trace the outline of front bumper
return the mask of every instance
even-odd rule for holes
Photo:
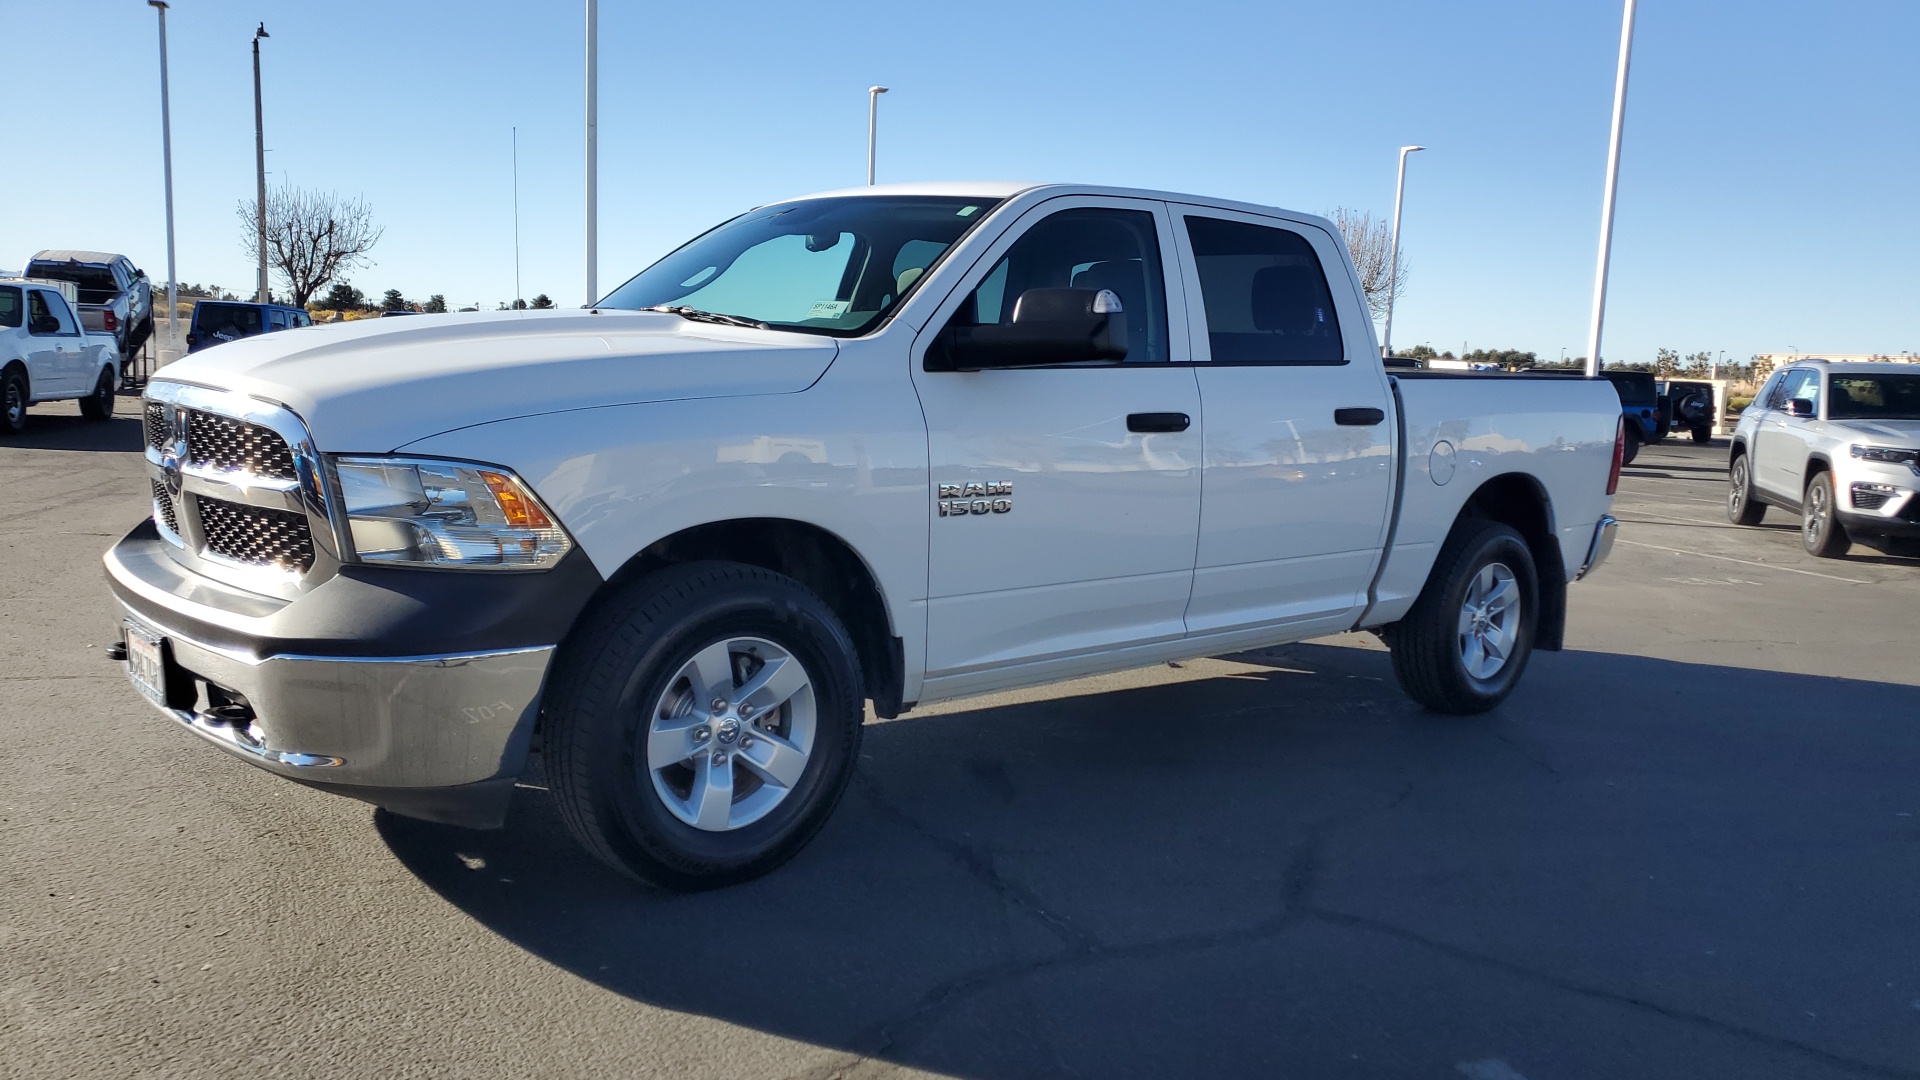
[[[121,632],[158,640],[164,685],[155,689],[161,711],[203,738],[268,772],[417,817],[474,827],[498,826],[527,757],[545,679],[557,644],[601,580],[577,551],[549,572],[483,574],[355,568],[289,602],[243,593],[196,574],[171,559],[148,521],[109,551],[104,562],[122,613]]]

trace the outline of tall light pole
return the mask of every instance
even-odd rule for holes
[[[1586,367],[1587,377],[1596,377],[1600,369],[1600,354],[1620,153],[1621,148],[1635,14],[1636,0],[1624,0],[1624,8],[1602,214],[1600,245],[1597,264]]]
[[[889,87],[874,85],[869,88],[869,130],[867,164],[867,184],[872,187],[875,183],[875,170],[877,139],[877,99],[879,95],[889,92]]]
[[[514,241],[515,295],[517,306],[522,297],[520,253],[520,237],[518,211],[517,178],[517,126],[513,126],[512,131],[513,218]]]
[[[266,175],[264,164],[264,147],[260,55],[260,40],[270,36],[261,22],[253,38],[252,47],[256,132],[257,197],[256,206],[259,259],[256,303],[268,303],[270,298],[267,230]]]
[[[166,13],[169,4],[163,0],[148,0],[150,6],[156,8],[158,19],[163,139],[163,160],[167,254],[167,340],[170,345],[177,340],[177,288],[171,159],[168,60],[166,34]]]
[[[1397,185],[1390,251],[1387,304],[1382,350],[1382,356],[1391,356],[1391,340],[1394,300],[1397,289],[1397,268],[1400,223],[1407,161],[1409,154],[1426,149],[1420,145],[1400,147]]]
[[[592,305],[599,299],[597,285],[597,28],[598,0],[586,0],[585,107],[585,274],[586,305]]]

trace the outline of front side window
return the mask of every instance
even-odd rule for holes
[[[1783,383],[1780,392],[1783,409],[1787,407],[1786,403],[1795,400],[1803,400],[1809,403],[1816,416],[1818,412],[1820,377],[1819,372],[1808,369],[1799,369],[1790,372]]]
[[[1031,288],[1073,288],[1111,291],[1120,299],[1128,330],[1127,363],[1169,361],[1166,295],[1155,217],[1148,211],[1101,208],[1079,208],[1056,212],[1035,225],[1019,238],[956,312],[951,325],[1010,324],[1019,297]]]
[[[20,288],[0,286],[0,327],[9,328],[20,328],[24,323],[23,299]]]
[[[1346,363],[1338,320],[1324,270],[1310,243],[1303,236],[1287,230],[1213,218],[1189,216],[1185,221],[1199,275],[1207,322],[1212,362],[1230,364],[1329,365]]]
[[[37,335],[78,335],[78,328],[63,298],[58,295],[41,290],[29,290],[27,294],[27,310],[30,333]]]
[[[924,196],[854,196],[778,204],[750,212],[712,230],[654,264],[604,298],[598,306],[608,308],[682,307],[765,322],[777,328],[848,337],[874,328],[898,307],[940,257],[997,205],[992,199]]]
[[[1920,375],[1909,374],[1833,376],[1830,381],[1829,419],[1837,420],[1872,419],[1901,420],[1920,420]]]

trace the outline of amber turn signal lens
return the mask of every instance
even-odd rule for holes
[[[481,470],[480,475],[494,496],[509,525],[514,527],[543,529],[553,527],[553,523],[539,505],[524,496],[512,479],[499,473]]]

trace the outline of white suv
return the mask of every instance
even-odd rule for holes
[[[119,353],[110,334],[88,332],[75,314],[67,294],[73,287],[63,282],[10,278],[0,279],[0,436],[17,434],[25,425],[27,408],[31,404],[62,399],[79,399],[83,417],[100,422],[111,418],[118,384]]]
[[[1803,542],[1808,552],[1818,557],[1840,557],[1857,536],[1920,537],[1920,367],[1883,363],[1831,363],[1815,360],[1784,367],[1769,379],[1739,421],[1732,440],[1727,516],[1738,525],[1759,524],[1768,505],[1801,513]]]

